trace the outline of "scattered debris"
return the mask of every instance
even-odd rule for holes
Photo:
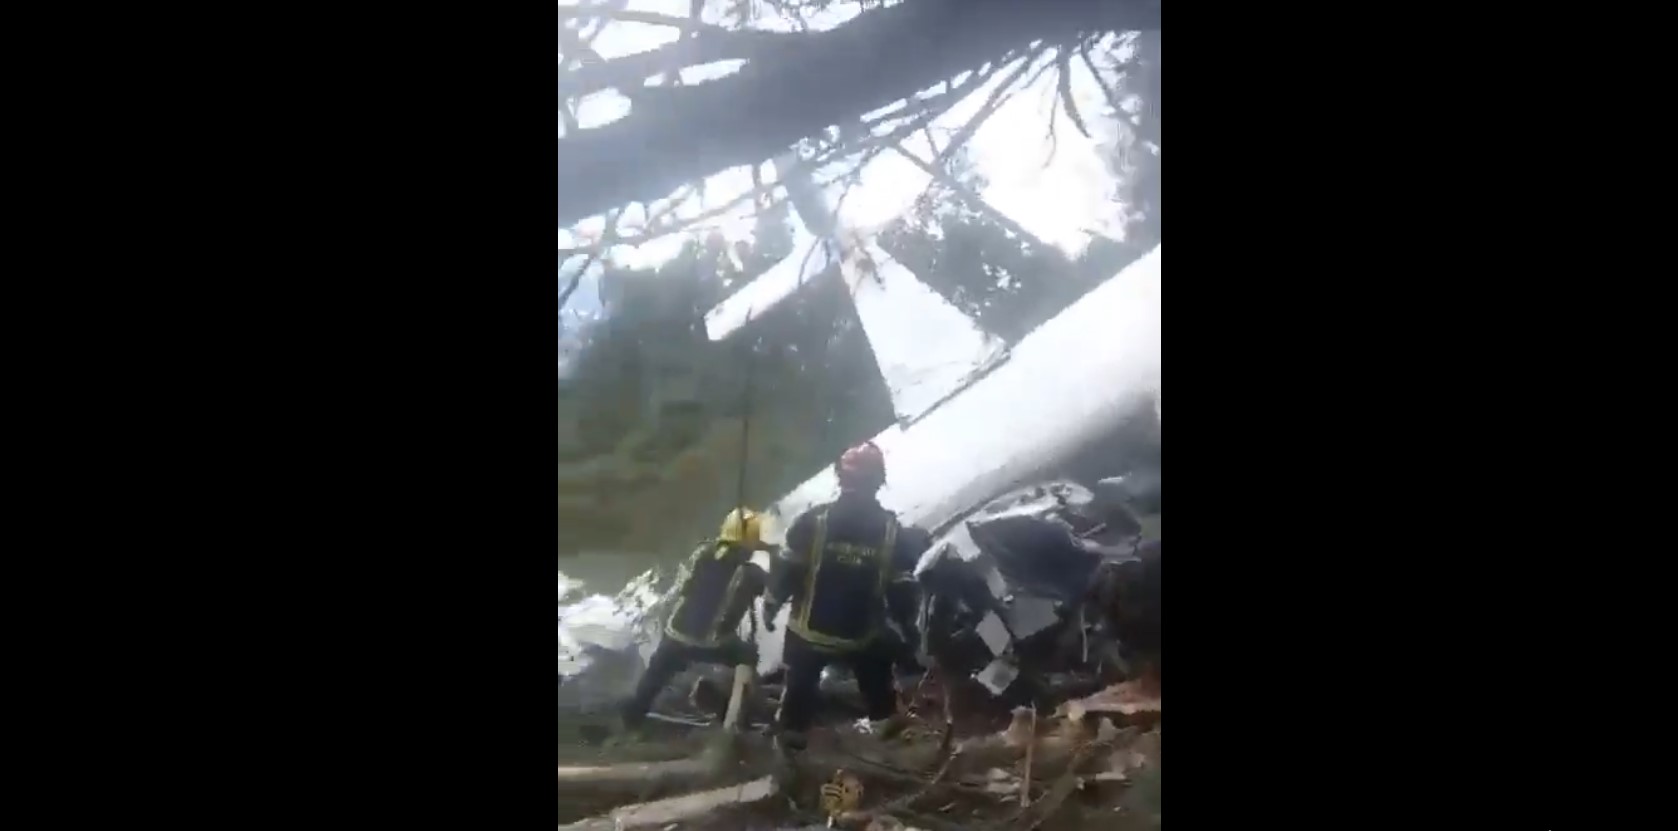
[[[1149,486],[1157,506],[1157,474],[1151,482],[1103,482],[1097,494],[1071,482],[1050,482],[1005,494],[945,528],[916,573],[926,600],[922,621],[931,671],[901,669],[902,723],[853,722],[864,711],[854,679],[836,672],[822,681],[825,723],[809,733],[808,746],[788,759],[768,736],[783,682],[773,673],[757,679],[733,668],[697,670],[661,698],[642,738],[608,742],[559,767],[561,830],[723,831],[729,829],[884,831],[1013,831],[1082,827],[1157,828],[1162,709],[1158,669],[1158,543],[1139,540],[1123,507]],[[586,629],[591,640],[574,650],[587,664],[568,677],[564,642],[561,657],[562,714],[570,696],[575,734],[587,738],[599,730],[588,719],[609,718],[611,693],[636,669],[645,642],[625,643]],[[575,603],[560,614],[575,617],[591,609]]]
[[[1022,707],[1000,729],[955,741],[951,716],[941,726],[923,723],[919,738],[890,740],[847,729],[814,730],[809,749],[796,756],[789,770],[785,758],[770,749],[767,737],[753,731],[708,743],[706,754],[675,762],[561,771],[561,793],[599,798],[603,784],[651,783],[659,772],[666,787],[675,779],[697,787],[720,776],[746,782],[661,800],[598,810],[597,816],[561,828],[577,831],[665,828],[678,823],[684,831],[721,831],[733,828],[836,828],[848,831],[952,831],[961,827],[986,831],[1028,831],[1049,825],[1065,828],[1081,812],[1115,816],[1145,775],[1159,775],[1161,701],[1142,684],[1128,683],[1061,704],[1050,716]],[[1129,723],[1137,716],[1149,719],[1146,728]]]
[[[1092,716],[1109,716],[1128,725],[1151,726],[1159,722],[1161,715],[1161,702],[1157,688],[1153,690],[1145,679],[1116,685],[1090,697],[1065,703],[1057,711],[1057,715],[1072,721],[1081,722]]]
[[[748,806],[765,801],[779,790],[772,777],[764,777],[746,783],[654,802],[618,808],[608,815],[560,826],[560,831],[633,831],[637,829],[663,828],[706,817],[727,809]]]

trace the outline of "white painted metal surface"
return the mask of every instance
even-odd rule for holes
[[[874,439],[886,453],[891,478],[880,499],[907,522],[933,528],[1014,485],[1051,475],[1158,393],[1161,374],[1161,249],[1156,248],[1035,331],[1017,345],[1009,361],[906,429],[894,427]],[[582,642],[609,645],[617,641],[609,631],[629,618],[585,601],[562,611],[561,652]],[[836,496],[837,486],[830,469],[825,470],[775,503],[770,512],[780,520],[768,523],[766,538],[779,543],[792,516]],[[784,608],[778,630],[759,639],[763,671],[778,665],[787,612]],[[584,637],[566,636],[573,620],[582,625]]]
[[[926,415],[1006,356],[1006,345],[945,299],[874,242],[878,229],[842,228],[835,214],[836,197],[817,188],[808,171],[783,158],[776,165],[794,195],[794,253],[706,314],[706,326],[711,340],[724,340],[740,330],[752,316],[762,315],[815,279],[835,279],[825,272],[837,264],[891,396],[898,421],[905,426]]]
[[[912,424],[971,383],[975,377],[1005,357],[1006,347],[1001,340],[983,331],[977,323],[944,299],[874,242],[850,251],[840,266],[901,424]]]
[[[1110,431],[1159,390],[1161,367],[1161,248],[1155,249],[1019,342],[1009,361],[907,430],[894,427],[874,438],[886,455],[890,478],[880,500],[910,523],[933,528],[992,495],[1065,464],[1094,439]],[[830,469],[823,471],[773,505],[772,512],[785,519],[836,496],[837,484]]]
[[[890,481],[881,494],[881,502],[908,522],[932,529],[1016,484],[1051,475],[1094,441],[1107,434],[1159,390],[1161,373],[1161,248],[1156,248],[1019,342],[1009,361],[906,430],[894,427],[874,439],[886,454]],[[828,468],[778,501],[769,511],[780,520],[766,526],[766,539],[784,543],[784,530],[799,513],[837,496],[837,482]],[[761,669],[768,671],[778,664],[787,610],[782,611],[781,629],[760,639]]]
[[[793,253],[711,310],[705,320],[709,338],[713,341],[725,340],[743,328],[751,317],[758,317],[794,294],[804,285],[824,273],[833,263],[822,240],[809,232],[795,217],[793,223],[794,236]]]

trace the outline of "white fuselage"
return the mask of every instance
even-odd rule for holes
[[[1137,408],[1159,400],[1161,373],[1161,250],[1157,247],[1022,340],[1005,363],[906,429],[893,428],[873,439],[885,453],[890,481],[880,494],[881,503],[907,523],[933,530],[1011,487],[1056,474],[1117,429]],[[837,496],[837,481],[829,468],[774,503],[768,537],[782,543],[786,527],[798,514]],[[760,636],[761,669],[767,671],[779,663],[786,610],[775,633]]]

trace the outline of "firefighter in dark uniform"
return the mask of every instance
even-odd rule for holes
[[[665,624],[664,636],[623,715],[626,729],[633,731],[640,727],[657,696],[673,677],[693,663],[756,667],[758,649],[738,635],[740,622],[765,587],[768,575],[750,560],[755,552],[771,549],[762,540],[762,517],[750,510],[729,513],[717,538],[701,544],[686,562],[678,576],[675,605]]]
[[[885,464],[880,449],[870,442],[845,452],[835,467],[842,493],[836,501],[811,509],[796,519],[788,531],[785,548],[775,565],[769,593],[767,618],[773,621],[783,603],[792,603],[782,659],[788,672],[779,718],[781,746],[792,751],[803,747],[805,733],[815,720],[822,672],[832,662],[845,662],[852,668],[877,731],[890,732],[899,725],[892,667],[902,648],[885,626],[889,615],[911,639],[917,610],[897,589],[913,586],[911,574],[931,539],[923,530],[902,526],[896,516],[879,504],[875,495],[885,483]]]

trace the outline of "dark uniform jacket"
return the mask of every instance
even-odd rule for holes
[[[920,557],[930,545],[930,536],[920,529],[902,526],[896,516],[882,507],[871,495],[845,494],[832,503],[814,508],[797,518],[787,534],[785,551],[777,564],[770,592],[772,603],[792,602],[789,629],[811,645],[825,650],[850,651],[868,647],[883,631],[887,613],[887,600],[906,584],[912,590],[912,573]],[[911,637],[915,610],[895,601],[890,610]]]
[[[679,643],[702,648],[716,647],[736,636],[741,621],[755,599],[764,589],[767,579],[762,570],[750,562],[751,551],[744,547],[709,541],[695,550],[683,567],[678,579],[677,601],[666,624],[666,635]]]

